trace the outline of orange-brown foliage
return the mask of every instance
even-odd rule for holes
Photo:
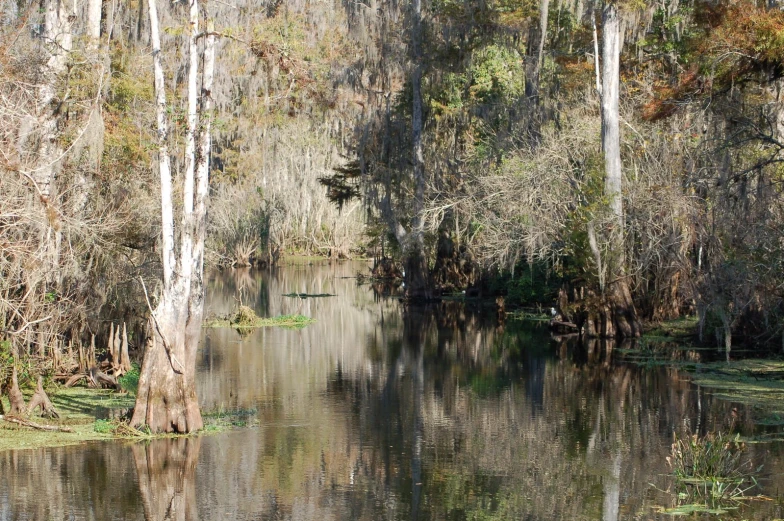
[[[654,88],[654,99],[643,106],[643,118],[653,121],[668,117],[676,111],[679,104],[726,89],[743,82],[753,76],[764,74],[770,79],[782,76],[784,59],[784,14],[781,10],[761,8],[748,0],[731,5],[712,5],[705,3],[699,5],[695,13],[695,22],[706,29],[699,37],[694,38],[686,59],[694,65],[680,75],[676,84],[662,84]]]

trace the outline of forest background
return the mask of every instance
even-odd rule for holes
[[[784,139],[784,13],[777,2],[728,1],[586,2],[582,0],[396,1],[214,1],[203,7],[218,35],[206,262],[214,267],[276,262],[283,253],[313,254],[339,258],[365,254],[392,258],[404,268],[408,298],[430,299],[454,292],[505,294],[508,304],[553,306],[564,320],[577,322],[586,334],[636,336],[640,324],[696,315],[699,340],[731,349],[733,337],[766,348],[784,345],[782,170]],[[0,345],[4,362],[1,381],[9,382],[12,358],[28,354],[54,370],[86,364],[83,353],[91,340],[105,346],[117,333],[106,324],[127,322],[132,347],[142,347],[149,308],[145,292],[155,295],[160,274],[160,201],[156,161],[156,120],[146,3],[134,0],[79,0],[70,4],[43,0],[34,3],[3,1],[0,22]],[[164,68],[174,144],[186,137],[187,5],[175,2],[159,5]],[[172,146],[175,192],[182,189],[183,146]]]

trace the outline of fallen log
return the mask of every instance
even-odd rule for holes
[[[83,379],[88,379],[88,374],[84,373],[78,373],[69,377],[67,381],[65,382],[64,387],[69,388],[73,386],[78,382]]]
[[[90,379],[98,388],[102,388],[106,386],[112,387],[119,391],[123,389],[117,381],[116,378],[103,372],[97,367],[92,367],[89,372]]]
[[[15,416],[4,416],[2,419],[8,422],[31,428],[38,430],[58,432],[74,433],[72,428],[41,424]]]
[[[552,319],[549,324],[551,329],[561,333],[574,331],[575,332],[580,331],[577,325],[571,322],[564,321],[560,320]]]

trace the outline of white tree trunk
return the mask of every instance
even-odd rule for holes
[[[162,256],[164,292],[170,291],[174,275],[175,259],[173,201],[173,195],[170,158],[168,148],[168,130],[167,105],[165,89],[165,81],[161,59],[160,38],[156,0],[148,0],[154,76],[154,86],[156,109],[158,157],[161,197],[162,239],[161,246]]]
[[[51,197],[54,189],[53,185],[60,165],[62,149],[58,142],[58,119],[53,106],[56,96],[56,87],[59,76],[65,71],[69,54],[72,50],[71,13],[67,9],[65,3],[57,0],[43,0],[42,7],[44,18],[44,25],[41,37],[49,54],[49,58],[41,71],[42,82],[39,89],[38,106],[38,126],[40,130],[40,140],[37,165],[33,172],[33,177],[42,196],[47,199]]]
[[[188,86],[187,113],[188,131],[186,135],[185,152],[185,163],[183,189],[183,210],[180,234],[181,239],[180,266],[181,274],[184,279],[190,281],[193,270],[193,219],[196,159],[196,146],[198,118],[197,109],[197,102],[199,94],[197,90],[198,68],[199,55],[198,48],[199,24],[198,0],[190,0],[190,7],[189,20],[190,30],[188,48],[189,65],[188,70]],[[185,292],[190,293],[190,284]]]
[[[158,305],[152,314],[153,340],[145,355],[140,377],[139,390],[131,424],[135,426],[147,425],[153,432],[192,432],[203,427],[195,389],[195,367],[203,310],[203,256],[206,231],[206,212],[209,184],[210,116],[212,108],[211,93],[214,72],[215,37],[211,26],[205,42],[202,113],[198,111],[198,18],[198,0],[191,0],[190,15],[188,94],[188,131],[186,137],[186,163],[183,189],[184,197],[182,215],[178,232],[180,255],[176,255],[172,184],[167,142],[168,128],[156,0],[149,0],[158,129],[159,166],[161,177],[162,247],[164,288]]]
[[[603,10],[602,89],[602,144],[605,162],[605,191],[614,219],[611,241],[613,252],[611,277],[618,267],[623,265],[623,232],[624,226],[622,188],[622,166],[620,152],[619,94],[620,86],[620,54],[621,48],[620,21],[615,3],[608,2]]]
[[[544,51],[547,35],[547,29],[549,14],[549,8],[550,0],[540,0],[539,21],[538,32],[537,34],[538,38],[536,55],[534,56],[529,52],[529,58],[531,65],[526,72],[526,95],[535,105],[539,105],[539,98],[540,78],[544,55]],[[533,42],[529,41],[529,45]]]
[[[98,48],[100,38],[101,12],[102,4],[101,0],[88,0],[88,12],[87,33],[89,41],[89,45],[93,48]]]
[[[206,238],[206,214],[209,191],[209,179],[211,140],[211,126],[213,105],[212,92],[214,78],[216,41],[213,24],[210,20],[207,25],[207,34],[205,39],[202,86],[201,93],[200,132],[198,136],[198,156],[196,160],[196,192],[195,197],[194,222],[195,242],[192,257],[192,264],[193,282],[191,287],[190,308],[190,315],[201,317],[203,309],[203,301],[204,287],[203,283],[204,261],[204,246]]]
[[[412,84],[412,153],[414,184],[414,195],[412,225],[411,233],[407,234],[405,247],[406,255],[406,271],[407,293],[409,297],[430,299],[429,285],[424,248],[424,209],[425,187],[425,171],[423,147],[423,101],[421,87],[423,71],[423,56],[422,51],[423,29],[421,0],[412,0],[413,21],[412,34],[412,57],[413,61]]]
[[[620,84],[621,25],[617,4],[613,2],[607,2],[602,12],[603,30],[601,103],[602,113],[602,144],[605,162],[605,196],[609,202],[612,220],[608,235],[609,250],[604,260],[611,307],[606,328],[602,335],[629,338],[640,336],[642,328],[632,298],[626,275],[622,178],[622,165],[620,151],[620,121],[619,106]]]
[[[600,59],[598,37],[596,22],[595,3],[591,6],[591,21],[592,35],[594,50],[594,57],[595,77],[597,93],[601,96],[602,92],[601,78]]]

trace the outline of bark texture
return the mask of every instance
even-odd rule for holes
[[[415,300],[430,300],[432,296],[424,248],[424,221],[425,171],[423,143],[423,100],[421,87],[423,71],[423,56],[422,51],[423,29],[421,0],[412,0],[412,57],[413,61],[412,82],[412,155],[414,182],[414,193],[412,227],[404,245],[406,253],[406,270],[405,274],[406,290],[406,297]]]
[[[215,56],[215,36],[205,37],[202,86],[202,110],[198,111],[198,64],[199,8],[196,0],[190,2],[190,24],[188,90],[188,132],[186,138],[186,155],[181,222],[176,236],[179,240],[179,257],[175,241],[174,210],[171,171],[167,141],[168,125],[156,1],[149,0],[149,5],[158,130],[158,156],[161,181],[163,292],[150,320],[151,340],[146,351],[141,371],[136,404],[131,422],[134,427],[146,426],[153,432],[193,432],[203,427],[195,387],[195,366],[203,312],[203,256],[206,231],[206,211],[209,183],[210,120],[212,107],[211,94]]]
[[[610,258],[604,261],[608,270],[608,287],[607,296],[609,300],[611,319],[614,327],[610,330],[611,323],[606,325],[603,336],[635,337],[640,335],[642,328],[633,303],[626,275],[624,233],[625,225],[623,207],[622,174],[622,165],[620,151],[620,122],[619,105],[620,81],[621,23],[617,5],[613,2],[608,2],[603,9],[602,17],[603,33],[601,94],[602,98],[602,144],[605,162],[605,193],[612,215],[612,224],[609,230]]]

